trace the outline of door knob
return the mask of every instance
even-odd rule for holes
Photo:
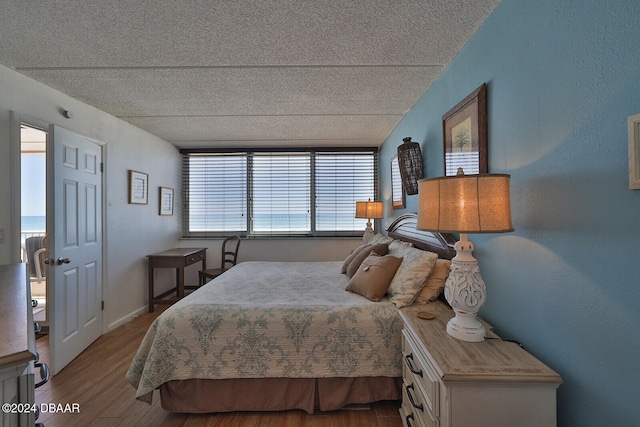
[[[56,262],[58,266],[59,265],[66,264],[70,263],[70,262],[69,258],[63,258],[59,257]]]

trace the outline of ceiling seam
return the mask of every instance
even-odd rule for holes
[[[256,69],[260,68],[269,69],[292,68],[440,68],[445,66],[442,64],[363,64],[361,65],[227,65],[205,66],[67,66],[33,67],[23,66],[13,67],[17,71],[60,71],[105,70],[172,70],[225,69]]]

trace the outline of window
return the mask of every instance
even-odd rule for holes
[[[366,224],[366,219],[355,219],[355,202],[376,198],[378,185],[377,174],[377,148],[345,151],[333,150],[276,151],[250,150],[239,152],[206,152],[191,150],[183,150],[183,187],[184,191],[183,230],[184,237],[198,237],[234,234],[262,236],[266,235],[283,236],[299,235],[306,236],[360,236]]]
[[[377,164],[375,156],[370,153],[351,153],[326,152],[317,154],[315,168],[316,210],[316,231],[320,234],[341,234],[354,235],[348,232],[357,231],[360,235],[366,225],[366,220],[355,218],[355,201],[375,200],[377,185]]]
[[[194,154],[184,156],[184,170],[188,172],[183,176],[183,185],[186,189],[185,196],[185,231],[191,233],[237,231],[246,231],[247,224],[247,155],[243,153],[215,154]]]
[[[288,154],[264,153],[257,153],[253,156],[252,169],[252,194],[251,198],[252,216],[252,232],[256,234],[307,234],[311,232],[311,157],[309,153],[292,153]]]

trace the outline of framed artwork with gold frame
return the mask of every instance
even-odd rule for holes
[[[629,171],[629,189],[636,190],[640,189],[640,114],[637,114],[628,118],[628,134],[629,144],[628,149]]]

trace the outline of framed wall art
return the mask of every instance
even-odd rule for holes
[[[628,118],[628,136],[629,142],[628,150],[629,172],[629,188],[633,190],[640,189],[640,114],[637,114]]]
[[[173,204],[174,190],[171,188],[163,187],[159,187],[159,215],[169,216],[173,215]]]
[[[129,170],[129,204],[148,204],[148,174],[141,172],[133,170]]]
[[[445,176],[456,175],[460,167],[467,174],[488,173],[487,130],[486,84],[484,83],[446,113],[442,118],[443,126]]]
[[[399,209],[405,207],[405,192],[403,187],[402,182],[399,165],[398,157],[397,155],[392,157],[391,162],[391,173],[392,195],[392,205],[393,209]]]

